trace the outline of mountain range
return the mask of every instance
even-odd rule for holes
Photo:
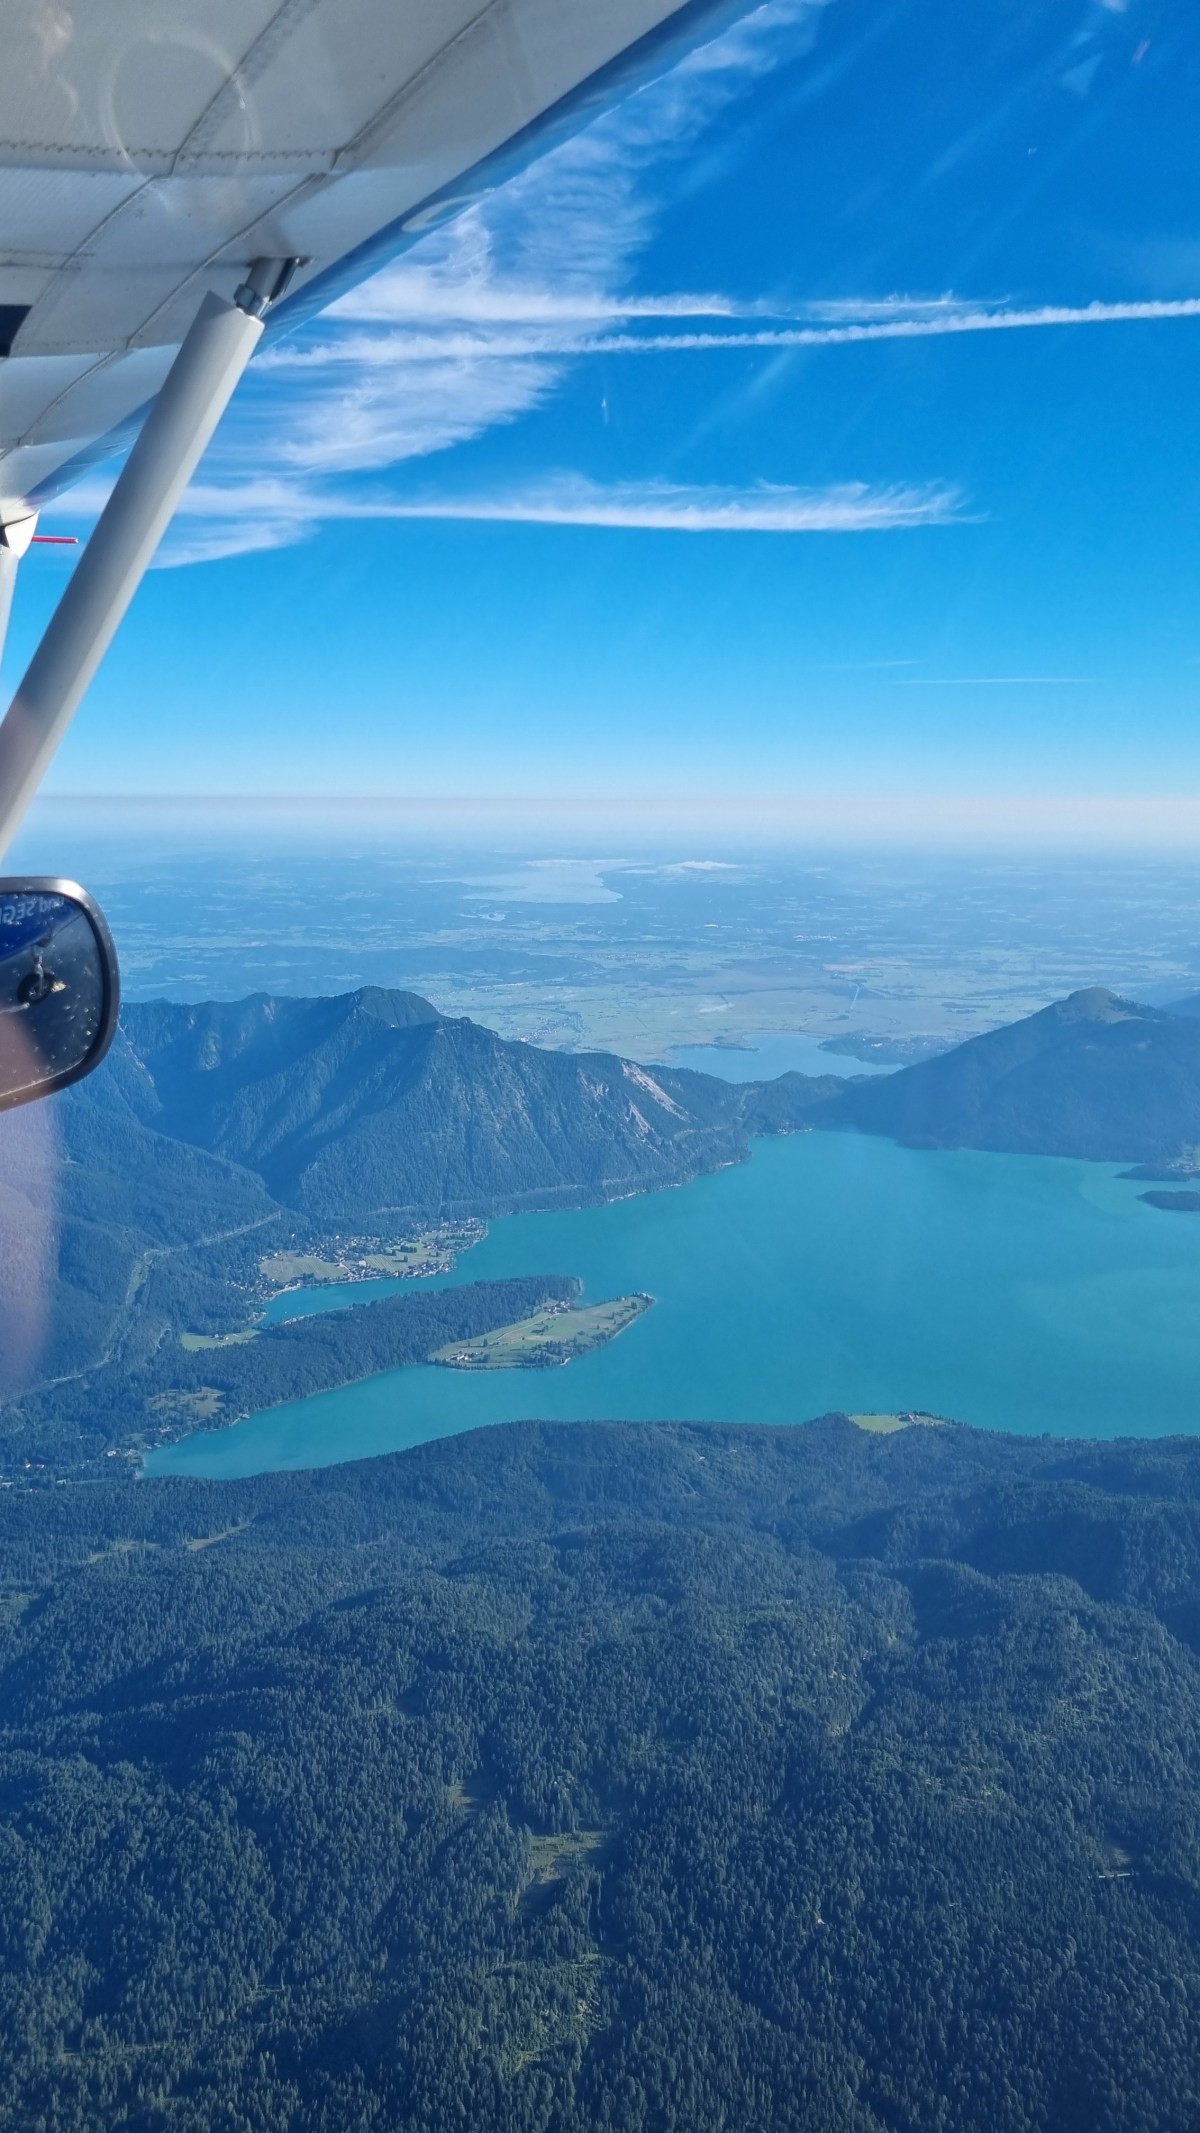
[[[38,1279],[41,1352],[55,1356],[56,1384],[75,1379],[83,1399],[98,1357],[152,1350],[172,1325],[223,1331],[236,1289],[257,1295],[259,1257],[274,1245],[317,1245],[336,1230],[380,1235],[431,1217],[585,1205],[677,1184],[748,1155],[753,1136],[815,1128],[857,1130],[928,1147],[963,1147],[1130,1162],[1149,1172],[1193,1166],[1200,1137],[1200,1016],[1143,1007],[1096,988],[887,1076],[846,1080],[788,1074],[766,1084],[734,1084],[692,1071],[639,1065],[604,1053],[566,1054],[506,1040],[467,1019],[444,1016],[416,994],[370,989],[318,1000],[255,996],[237,1003],[133,1003],[101,1072],[53,1102],[63,1161],[29,1181],[10,1160],[0,1201],[0,1264],[28,1265],[31,1238],[50,1227],[58,1236],[57,1276]],[[31,1334],[19,1311],[0,1324],[0,1390],[27,1382]]]
[[[329,999],[278,999],[260,995],[234,1004],[134,1004],[126,1009],[105,1097],[141,1125],[253,1171],[275,1201],[325,1221],[579,1205],[669,1185],[742,1157],[760,1123],[756,1093],[704,1075],[637,1064],[602,1053],[570,1055],[506,1040],[468,1019],[444,1016],[416,994],[370,988]],[[803,1084],[803,1106],[839,1084]]]
[[[0,1315],[0,1399],[17,1392],[26,1418],[36,1409],[36,1438],[15,1436],[12,1415],[0,1425],[14,1457],[63,1455],[102,1412],[114,1426],[133,1383],[174,1347],[181,1327],[205,1336],[241,1322],[260,1294],[259,1259],[272,1248],[324,1249],[335,1231],[386,1237],[435,1216],[578,1206],[672,1185],[747,1156],[752,1133],[789,1124],[837,1079],[758,1091],[689,1072],[646,1068],[602,1053],[572,1056],[507,1041],[467,1019],[446,1017],[417,995],[373,989],[315,1000],[257,996],[235,1003],[132,1003],[102,1070],[31,1116],[16,1114],[3,1122],[4,1175],[0,1185],[0,1267],[17,1306]],[[38,1375],[37,1357],[53,1358],[53,1375]]]
[[[1101,988],[1082,990],[1032,1016],[883,1077],[845,1079],[787,1074],[770,1083],[734,1084],[693,1071],[641,1065],[604,1053],[567,1054],[507,1040],[465,1018],[444,1016],[416,994],[369,988],[318,1000],[257,996],[235,1003],[129,1005],[108,1065],[67,1104],[69,1152],[75,1160],[115,1137],[118,1154],[134,1132],[141,1159],[125,1165],[124,1199],[144,1160],[179,1165],[181,1145],[216,1161],[213,1169],[190,1158],[189,1192],[228,1194],[237,1175],[248,1220],[274,1203],[325,1224],[572,1206],[660,1188],[745,1157],[753,1135],[818,1127],[851,1128],[925,1146],[962,1147],[1150,1164],[1171,1162],[1200,1142],[1200,1017],[1137,1005]]]

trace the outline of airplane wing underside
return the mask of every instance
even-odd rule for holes
[[[576,125],[605,99],[736,7],[728,0],[0,0],[0,525],[65,485],[157,392],[206,292],[230,298],[255,258],[302,261],[270,330],[285,330],[503,176],[514,158]]]

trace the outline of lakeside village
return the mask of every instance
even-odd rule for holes
[[[391,1239],[375,1234],[334,1234],[318,1248],[283,1249],[264,1255],[259,1263],[264,1300],[302,1287],[359,1282],[383,1278],[426,1278],[452,1272],[459,1257],[484,1239],[487,1224],[473,1217],[423,1227],[403,1239]]]

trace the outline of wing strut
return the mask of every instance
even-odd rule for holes
[[[4,538],[7,528],[0,528],[0,658],[3,654],[15,585],[18,557]]]
[[[286,286],[296,262],[267,259],[257,262],[231,302],[210,293],[200,308],[0,726],[0,858],[4,853],[119,625],[261,335],[265,311]],[[0,547],[0,606],[6,605],[17,557]]]
[[[37,527],[37,513],[24,512],[20,517],[0,523],[0,657],[2,659],[15,588],[18,563],[28,550]]]

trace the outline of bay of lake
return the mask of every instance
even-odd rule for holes
[[[257,1415],[227,1430],[196,1434],[147,1458],[146,1472],[228,1477],[371,1456],[487,1424],[525,1418],[798,1423],[827,1410],[890,1411],[919,1408],[981,1426],[1071,1436],[1155,1435],[1200,1429],[1200,1218],[1164,1214],[1139,1202],[1139,1186],[1102,1164],[965,1152],[919,1152],[856,1134],[813,1133],[755,1143],[752,1160],[681,1188],[579,1211],[503,1218],[439,1285],[531,1273],[576,1273],[591,1300],[648,1290],[657,1305],[610,1345],[559,1370],[482,1373],[411,1367]],[[393,1281],[279,1297],[273,1317],[344,1306],[397,1291]]]

